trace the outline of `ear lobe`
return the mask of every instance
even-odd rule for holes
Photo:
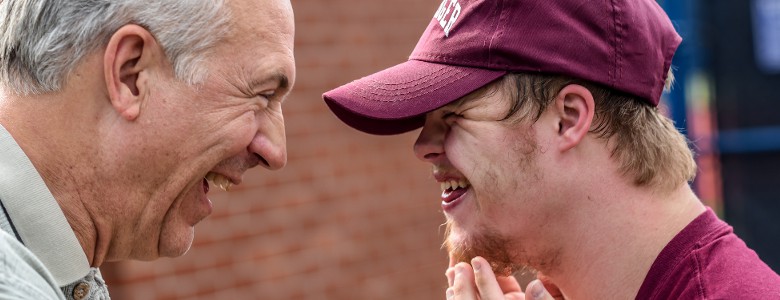
[[[593,119],[595,107],[593,96],[587,88],[576,84],[572,84],[563,88],[556,97],[555,102],[555,109],[559,116],[559,132],[558,130],[559,147],[561,151],[565,151],[577,146],[580,142],[589,132]]]
[[[127,120],[131,121],[136,119],[140,113],[141,105],[148,90],[147,81],[148,71],[157,62],[158,52],[162,51],[157,45],[151,33],[144,28],[137,25],[127,25],[122,27],[111,36],[104,55],[104,72],[109,99],[115,111]]]

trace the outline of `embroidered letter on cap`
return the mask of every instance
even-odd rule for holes
[[[461,7],[458,0],[443,0],[435,14],[434,17],[439,23],[442,28],[443,28],[445,36],[449,37],[449,32],[452,28],[455,22],[458,18],[461,12]]]

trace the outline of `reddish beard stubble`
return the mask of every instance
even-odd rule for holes
[[[447,220],[446,224],[445,239],[444,244],[452,260],[456,262],[465,262],[470,264],[471,259],[477,256],[483,257],[490,263],[491,267],[496,275],[503,276],[509,276],[525,268],[521,258],[511,254],[508,249],[511,245],[510,240],[492,232],[483,233],[476,236],[469,236],[465,241],[455,242],[451,239],[451,234],[453,225],[451,220]]]
[[[522,246],[512,242],[512,240],[493,231],[487,230],[481,233],[473,233],[462,241],[456,242],[451,239],[451,234],[453,225],[451,221],[447,219],[444,245],[454,263],[463,262],[470,263],[473,258],[477,256],[482,257],[488,261],[494,273],[498,276],[510,276],[527,272],[536,273],[540,271],[547,274],[558,270],[560,263],[561,249],[554,247],[544,247],[535,255],[526,252]]]

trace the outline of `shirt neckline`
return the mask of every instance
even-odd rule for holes
[[[59,205],[32,163],[8,131],[0,124],[0,196],[10,218],[22,239],[25,246],[39,258],[51,273],[59,286],[64,286],[82,278],[90,272],[90,265],[82,248]]]

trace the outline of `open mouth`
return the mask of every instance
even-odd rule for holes
[[[219,187],[225,191],[229,191],[233,184],[229,178],[217,173],[210,172],[203,178],[207,181],[205,184],[205,190],[208,191],[208,183]]]
[[[463,179],[457,180],[451,180],[440,182],[442,192],[441,196],[443,203],[449,203],[457,199],[465,193],[470,186],[470,184],[467,180]]]

